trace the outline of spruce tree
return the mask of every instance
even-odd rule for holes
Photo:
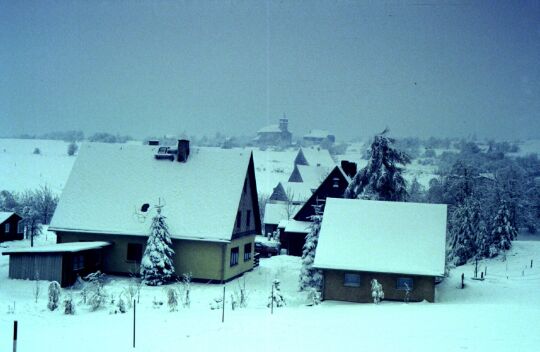
[[[507,205],[505,201],[502,201],[493,222],[489,245],[490,253],[490,257],[497,255],[500,252],[511,248],[511,241],[517,237],[517,233],[516,229],[512,225],[510,212]]]
[[[322,281],[323,277],[321,271],[313,267],[313,264],[317,247],[322,218],[321,205],[315,205],[315,215],[311,216],[311,220],[310,231],[306,237],[304,247],[303,245],[302,266],[300,274],[299,285],[301,291],[312,289],[320,292],[322,288]]]
[[[408,195],[407,193],[406,182],[402,175],[403,166],[411,162],[408,155],[394,147],[395,140],[387,136],[389,130],[385,129],[382,133],[376,135],[371,145],[370,151],[370,155],[367,166],[359,171],[353,178],[346,190],[344,196],[346,198],[355,198],[390,201],[405,201]]]
[[[474,257],[478,254],[478,238],[481,234],[481,221],[480,208],[478,202],[471,197],[464,200],[452,213],[449,245],[450,253],[450,257],[454,260],[456,265],[463,265],[470,259]]]
[[[152,222],[150,229],[150,233],[141,263],[140,273],[143,281],[146,285],[155,286],[164,284],[173,280],[174,276],[174,272],[173,259],[174,253],[168,227],[165,221],[166,217],[161,214],[161,206],[156,206],[157,213]]]

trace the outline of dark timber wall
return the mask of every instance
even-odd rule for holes
[[[33,280],[39,277],[40,280],[56,281],[62,284],[62,253],[46,253],[42,254],[11,254],[9,262],[9,278],[14,279],[28,279]]]
[[[410,301],[419,301],[426,300],[433,303],[435,299],[435,278],[430,276],[421,276],[402,274],[392,274],[367,272],[332,270],[324,270],[324,281],[323,298],[326,300],[334,300],[356,302],[366,303],[373,302],[371,294],[371,280],[375,278],[383,287],[385,300],[392,300],[403,301],[405,298],[405,291],[396,288],[398,278],[413,278],[413,288],[410,294]],[[349,287],[344,285],[344,273],[352,273],[360,275],[360,287]]]

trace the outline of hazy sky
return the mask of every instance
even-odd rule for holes
[[[540,136],[540,1],[444,1],[420,0],[408,2],[326,1],[40,1],[0,0],[0,135],[44,132],[54,130],[81,129],[88,133],[110,131],[141,137],[169,133],[208,134],[253,134],[262,126],[274,123],[286,112],[293,133],[302,134],[313,128],[326,128],[341,138],[370,135],[389,126],[395,136],[464,136],[524,138]]]

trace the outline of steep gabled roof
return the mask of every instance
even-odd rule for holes
[[[328,150],[318,147],[310,147],[308,148],[302,148],[301,150],[304,158],[307,162],[307,165],[314,166],[332,167],[336,165],[335,161],[332,158]]]
[[[233,150],[192,148],[187,163],[155,159],[156,147],[147,146],[89,143],[82,146],[50,225],[51,230],[127,235],[148,235],[150,223],[155,213],[154,205],[164,204],[163,213],[166,217],[173,238],[215,241],[229,241],[232,235],[237,212],[248,167],[253,168],[250,150]],[[145,203],[150,206],[148,212],[141,212],[141,208]]]
[[[15,215],[19,216],[19,215],[13,212],[0,212],[0,223],[2,223],[4,222],[12,216]]]
[[[276,203],[266,203],[265,207],[264,218],[264,224],[277,225],[279,224],[281,220],[287,219],[290,215],[291,219],[294,214],[295,214],[299,207],[298,205],[288,204],[284,202],[280,202]]]
[[[397,202],[389,202],[348,199],[327,198],[314,264],[315,267],[327,269],[363,271],[417,275],[444,276],[447,205]]]
[[[295,157],[294,164],[297,165],[309,165],[308,161],[307,161],[303,152],[302,148],[300,148],[297,153],[297,156]]]

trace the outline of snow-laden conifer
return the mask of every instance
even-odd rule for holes
[[[54,281],[49,284],[48,293],[48,304],[47,306],[49,310],[54,311],[59,306],[60,290],[60,286],[58,282]]]
[[[322,282],[323,278],[321,270],[317,269],[313,267],[322,219],[322,215],[321,206],[317,205],[315,208],[315,215],[311,216],[311,221],[310,230],[305,240],[302,256],[302,264],[299,281],[299,287],[301,291],[313,289],[320,292],[322,288]]]
[[[491,236],[489,236],[489,241],[486,246],[489,248],[489,252],[488,256],[491,257],[495,256],[502,251],[507,250],[511,248],[511,241],[517,237],[517,231],[512,225],[510,218],[510,212],[505,201],[502,201],[496,215],[493,220]]]
[[[459,204],[452,214],[450,228],[449,253],[449,259],[453,260],[456,265],[463,265],[470,259],[474,257],[478,254],[478,248],[477,244],[481,241],[478,239],[484,236],[480,225],[481,217],[479,204],[474,198],[469,197]]]
[[[268,302],[267,307],[271,307],[272,305],[275,307],[283,307],[285,304],[285,300],[281,292],[280,287],[280,281],[277,279],[275,279],[272,284],[272,289],[271,293],[268,298]]]
[[[174,277],[174,272],[173,259],[174,253],[168,227],[165,221],[166,217],[161,214],[161,206],[157,206],[157,215],[153,219],[150,230],[150,233],[141,263],[140,273],[144,284],[152,286],[161,285],[172,281]]]
[[[406,182],[402,175],[403,166],[409,163],[410,159],[408,155],[394,147],[394,139],[387,136],[389,130],[385,129],[382,133],[376,135],[371,145],[370,154],[367,166],[358,171],[347,188],[344,195],[345,198],[354,198],[378,200],[391,201],[405,201],[407,198],[407,191]]]

